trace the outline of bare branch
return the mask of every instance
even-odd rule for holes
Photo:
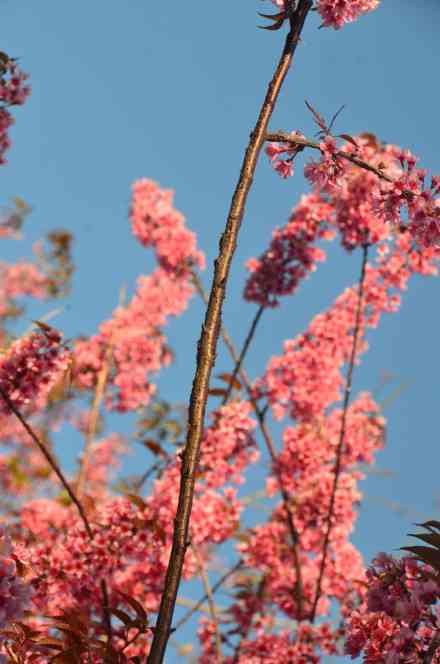
[[[364,245],[361,272],[358,288],[358,298],[354,324],[353,341],[350,358],[348,366],[346,383],[345,387],[339,439],[336,454],[333,485],[331,494],[321,562],[315,596],[310,617],[312,624],[315,620],[317,607],[321,594],[322,582],[325,570],[333,522],[333,514],[335,506],[335,502],[341,468],[341,463],[346,427],[347,416],[350,399],[354,367],[360,330],[364,288],[368,251],[368,245]]]

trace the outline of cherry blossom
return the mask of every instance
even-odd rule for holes
[[[18,567],[19,561],[15,558],[12,544],[10,539],[2,526],[0,529],[0,628],[2,629],[13,620],[21,619],[24,610],[28,606],[32,593],[30,585],[23,579],[19,576]],[[4,638],[0,631],[0,642]]]
[[[52,328],[44,333],[33,333],[26,337],[14,341],[6,353],[0,357],[0,387],[14,405],[18,408],[30,406],[34,409],[45,405],[45,399],[61,374],[67,370],[70,362],[70,353],[61,344],[61,335]],[[2,400],[0,411],[3,414],[9,413],[9,405]]]
[[[339,29],[348,23],[355,21],[362,15],[377,9],[381,0],[318,0],[316,7],[323,20],[323,26]],[[285,0],[271,0],[278,8],[285,8]]]
[[[8,134],[8,130],[14,122],[13,118],[9,110],[11,106],[24,104],[30,93],[30,86],[26,83],[28,76],[20,68],[15,60],[2,53],[0,61],[0,164],[6,164],[5,152],[10,148],[10,140]]]

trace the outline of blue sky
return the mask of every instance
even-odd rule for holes
[[[282,45],[283,35],[259,30],[257,11],[271,11],[272,5],[255,0],[182,3],[113,2],[37,3],[26,0],[0,0],[1,50],[19,57],[22,67],[30,73],[34,93],[25,107],[17,109],[8,166],[1,170],[0,205],[19,194],[35,208],[25,229],[25,243],[3,243],[3,260],[30,255],[32,243],[54,227],[63,227],[74,233],[77,270],[72,294],[55,323],[69,337],[93,333],[101,320],[111,314],[123,285],[131,293],[137,276],[152,268],[151,257],[132,238],[127,220],[131,183],[138,177],[150,177],[176,192],[175,205],[184,213],[209,261],[203,280],[209,286],[212,264],[247,139]],[[270,128],[297,129],[310,136],[315,129],[304,103],[306,98],[327,118],[346,103],[337,128],[348,133],[372,131],[385,140],[411,149],[430,172],[439,172],[438,141],[439,2],[433,1],[387,0],[379,10],[340,31],[318,30],[319,18],[311,15]],[[438,516],[439,307],[439,284],[436,279],[413,279],[399,314],[386,317],[370,337],[371,348],[355,375],[355,389],[374,389],[383,370],[391,373],[402,390],[385,411],[388,422],[387,448],[378,458],[378,468],[393,474],[372,474],[363,485],[365,496],[354,541],[368,560],[379,550],[392,550],[402,545],[413,521]],[[272,228],[283,223],[306,186],[300,173],[286,182],[275,176],[264,157],[260,161],[244,221],[227,296],[224,322],[239,345],[256,309],[241,299],[245,260],[266,248]],[[272,354],[280,351],[282,341],[302,331],[312,316],[331,303],[359,274],[360,255],[345,256],[336,246],[329,250],[329,259],[281,309],[265,314],[246,368],[256,377]],[[187,402],[194,369],[196,343],[203,309],[195,299],[189,311],[169,328],[169,339],[178,356],[175,365],[159,378],[160,391],[171,401]],[[67,464],[77,455],[76,442],[69,433],[57,444]],[[44,314],[52,305],[46,304],[30,310],[29,318]],[[231,368],[222,349],[216,370]],[[117,430],[126,431],[128,424],[115,419]]]

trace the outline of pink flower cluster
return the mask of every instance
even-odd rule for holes
[[[296,156],[303,148],[299,146],[295,146],[287,143],[269,143],[266,147],[265,151],[269,158],[274,169],[279,175],[285,179],[292,176],[294,172],[293,163]],[[304,138],[300,131],[295,131],[291,133],[297,137]],[[283,154],[287,155],[283,158],[280,158]]]
[[[205,545],[212,541],[219,543],[227,539],[236,530],[242,506],[236,495],[236,490],[226,484],[242,482],[242,473],[249,464],[255,463],[259,456],[252,433],[255,423],[250,416],[251,406],[246,402],[232,402],[212,413],[212,425],[206,429],[202,443],[199,469],[195,490],[195,499],[191,520],[191,536],[197,545]],[[173,520],[179,496],[180,458],[177,457],[154,484],[152,495],[147,500],[148,505],[156,513],[159,522],[171,541]],[[194,574],[197,570],[196,561],[189,550],[185,563]]]
[[[172,540],[174,516],[179,493],[180,457],[176,454],[153,485],[148,498],[114,498],[106,495],[99,483],[104,479],[106,461],[113,463],[121,441],[112,436],[92,446],[92,503],[87,509],[94,536],[91,540],[72,506],[66,508],[59,501],[40,498],[24,504],[21,510],[17,549],[32,571],[33,607],[36,614],[53,615],[70,608],[94,617],[90,627],[95,639],[103,635],[101,581],[105,578],[112,606],[119,604],[118,590],[136,599],[149,611],[157,611],[160,600]],[[242,506],[229,482],[239,482],[246,466],[256,460],[257,454],[252,432],[256,424],[250,416],[250,405],[244,402],[232,402],[214,412],[212,425],[206,429],[202,448],[200,472],[197,478],[195,501],[191,521],[191,539],[204,559],[208,559],[213,546],[228,540],[237,530]],[[198,573],[199,563],[190,546],[185,559],[184,575],[188,580]],[[144,655],[148,649],[148,636],[124,654]],[[114,629],[114,646],[123,643],[117,628]]]
[[[33,411],[41,409],[45,405],[47,395],[60,377],[67,369],[71,360],[69,351],[61,345],[61,336],[57,330],[51,328],[43,333],[33,333],[28,336],[13,342],[7,352],[0,359],[0,387],[18,409],[24,407]],[[0,414],[5,415],[10,413],[9,406],[0,398]]]
[[[33,263],[19,262],[13,265],[0,262],[0,317],[9,315],[14,312],[16,306],[14,301],[17,297],[30,296],[41,299],[47,297],[48,279]]]
[[[251,274],[246,284],[244,295],[245,299],[266,306],[274,307],[279,305],[279,300],[281,296],[293,294],[297,289],[302,279],[306,278],[308,274],[316,269],[316,263],[325,259],[325,251],[312,245],[320,239],[329,239],[334,235],[327,225],[333,214],[333,207],[315,193],[302,197],[297,207],[293,210],[286,227],[274,229],[270,246],[259,259],[250,259],[247,263],[247,267]]]
[[[12,544],[3,527],[0,527],[0,629],[3,629],[14,620],[20,620],[29,603],[31,596],[31,589],[29,584],[19,576],[17,569],[17,563],[14,554]],[[4,638],[0,632],[0,641]]]
[[[440,176],[433,176],[428,187],[426,183],[426,170],[416,168],[417,158],[409,152],[392,145],[381,146],[368,133],[346,142],[339,148],[334,137],[329,135],[320,143],[321,159],[310,160],[304,169],[304,175],[310,182],[316,194],[321,196],[325,195],[334,208],[332,224],[340,230],[344,247],[350,250],[359,245],[376,243],[386,238],[393,228],[406,227],[418,242],[426,246],[431,245],[438,246],[440,242]],[[280,164],[290,163],[292,148],[286,143],[270,144],[267,149],[275,169],[285,177],[293,174],[286,168],[281,168]],[[385,177],[354,164],[342,156],[344,154],[366,163],[374,168]],[[279,156],[286,152],[289,156],[284,160]],[[404,225],[403,218],[408,218]]]
[[[130,214],[130,218],[134,235],[144,247],[150,246],[154,249],[156,258],[160,266],[167,271],[178,272],[179,268],[183,270],[189,266],[197,265],[200,269],[204,269],[204,254],[196,248],[196,235],[186,228],[183,215],[173,207],[173,191],[161,190],[154,181],[145,178],[135,181],[132,188],[132,200]]]
[[[334,634],[327,623],[315,627],[304,623],[299,623],[293,637],[290,630],[283,630],[278,633],[265,633],[265,625],[270,631],[270,618],[266,621],[261,620],[258,636],[252,640],[245,640],[241,645],[238,657],[225,657],[222,661],[226,664],[278,664],[282,663],[303,664],[318,664],[322,661],[318,649],[323,654],[328,656],[337,655]],[[199,632],[199,637],[202,647],[202,655],[199,660],[200,664],[211,664],[216,661],[216,654],[214,644],[214,624],[203,618]]]
[[[284,505],[279,503],[269,522],[255,527],[247,541],[239,546],[246,563],[264,574],[266,592],[279,609],[292,618],[308,617],[312,609],[320,566],[334,474],[334,464],[341,426],[341,410],[334,410],[328,415],[323,414],[311,422],[306,422],[286,428],[283,434],[283,449],[277,460],[277,475],[270,476],[267,483],[268,496],[272,496],[279,491],[279,480],[291,499],[291,505],[299,540],[297,546],[301,569],[303,609],[300,617],[298,601],[292,589],[296,587],[297,571],[293,562],[289,531],[287,526]],[[318,615],[327,613],[332,600],[336,599],[343,606],[349,603],[362,592],[359,582],[364,578],[362,561],[359,553],[348,540],[357,517],[355,508],[361,497],[357,484],[364,475],[357,470],[359,462],[372,463],[376,452],[383,446],[383,422],[378,407],[368,394],[363,394],[353,403],[347,414],[345,443],[341,460],[340,474],[333,513],[333,526],[330,542],[330,554],[327,562],[325,578],[317,611]],[[242,622],[246,617],[246,612],[241,617]]]
[[[364,604],[350,615],[348,622],[348,632],[345,648],[347,654],[354,658],[362,654],[364,663],[374,663],[399,664],[424,661],[434,639],[438,637],[438,630],[440,626],[437,602],[440,597],[440,587],[436,576],[429,567],[420,565],[414,558],[406,557],[398,560],[381,552],[373,561],[367,572],[368,592]],[[432,650],[430,661],[438,661],[440,650],[440,644]]]
[[[332,27],[338,30],[347,23],[355,21],[362,15],[378,8],[381,0],[318,0],[317,9],[321,16],[325,27]]]
[[[201,461],[199,467],[201,476],[206,486],[212,488],[220,487],[229,482],[241,484],[244,480],[241,473],[250,463],[254,463],[260,458],[252,432],[255,427],[255,421],[250,418],[251,407],[249,402],[235,401],[218,409],[211,414],[212,424],[206,431],[202,443]]]
[[[318,0],[316,7],[322,18],[324,27],[332,27],[338,30],[347,23],[355,21],[362,15],[377,9],[381,0]],[[283,9],[285,4],[284,0],[271,0],[275,5]]]
[[[378,203],[379,211],[384,220],[396,226],[401,224],[402,209],[408,215],[408,228],[414,237],[424,246],[440,246],[440,176],[432,176],[429,187],[425,183],[427,172],[423,169],[414,168],[417,160],[409,151],[403,151],[396,155],[402,167],[403,173],[390,184],[386,183],[382,185],[381,198]]]
[[[313,319],[307,331],[296,338],[284,342],[284,352],[281,356],[272,358],[264,375],[255,385],[258,397],[266,397],[271,405],[275,416],[280,419],[288,412],[291,418],[303,421],[310,420],[340,398],[340,391],[343,384],[341,369],[348,360],[352,349],[354,324],[358,297],[357,287],[347,288],[327,312],[320,314]],[[409,232],[397,237],[393,248],[386,244],[382,247],[375,267],[367,264],[363,288],[363,300],[357,349],[358,356],[367,348],[363,338],[366,327],[376,327],[382,312],[394,312],[399,308],[400,300],[397,290],[404,290],[411,275],[415,273],[428,275],[437,273],[438,253],[432,248],[413,248]]]
[[[30,87],[26,82],[29,76],[21,71],[15,60],[6,58],[5,53],[0,61],[0,164],[6,164],[5,153],[10,148],[10,140],[8,134],[8,130],[14,121],[7,107],[15,105],[22,105],[26,100],[30,93]]]
[[[322,190],[325,192],[330,193],[341,184],[341,179],[344,173],[343,165],[336,155],[338,150],[336,139],[329,135],[319,144],[321,155],[321,159],[317,162],[312,160],[304,169],[304,175],[318,191]]]
[[[381,184],[377,176],[339,157],[335,158],[336,145],[333,138],[329,137],[322,143],[323,158],[320,162],[310,162],[304,170],[314,185],[313,193],[303,196],[284,227],[274,231],[270,246],[259,259],[249,259],[247,266],[251,274],[246,285],[244,296],[248,300],[266,306],[278,306],[280,296],[293,294],[302,279],[315,270],[317,261],[325,260],[325,252],[314,244],[321,239],[333,239],[338,231],[344,248],[349,251],[359,246],[376,244],[389,239],[392,228],[377,208],[382,198]],[[356,154],[373,166],[379,166],[396,175],[402,172],[397,164],[398,149],[391,146],[382,147],[367,135],[356,137]],[[351,154],[355,147],[348,141],[339,151]],[[285,149],[284,144],[280,144],[281,151]]]
[[[182,215],[172,208],[172,193],[163,191],[151,180],[140,180],[133,185],[133,201],[130,215],[135,235],[144,246],[153,246],[160,266],[150,275],[139,277],[136,294],[127,306],[117,308],[112,318],[101,325],[99,333],[87,340],[78,342],[75,347],[77,384],[84,389],[91,389],[95,384],[109,348],[111,352],[113,369],[110,373],[110,381],[114,393],[108,398],[108,405],[122,412],[132,410],[147,405],[155,391],[155,387],[150,381],[150,376],[171,362],[172,355],[161,329],[168,321],[168,317],[180,315],[185,309],[192,292],[190,265],[203,266],[203,255],[195,248],[195,236],[184,227]]]

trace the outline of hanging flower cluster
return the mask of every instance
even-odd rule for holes
[[[15,59],[9,57],[6,53],[0,52],[0,165],[6,163],[5,153],[9,148],[11,143],[8,134],[8,130],[13,125],[14,120],[9,110],[11,106],[24,104],[30,93],[30,87],[27,83],[28,75],[23,72],[18,65]]]
[[[150,377],[172,361],[172,355],[162,331],[170,316],[178,316],[184,311],[193,292],[190,267],[194,265],[202,268],[204,264],[203,254],[195,248],[195,235],[185,228],[183,216],[172,207],[172,193],[161,190],[155,182],[144,179],[133,184],[133,196],[130,218],[135,235],[142,245],[153,247],[159,266],[151,275],[139,277],[136,293],[130,303],[115,310],[112,318],[101,325],[99,333],[87,340],[79,341],[75,346],[77,384],[85,390],[94,386],[106,360],[106,356],[111,355],[112,372],[110,381],[113,388],[113,396],[107,400],[109,406],[123,412],[146,406],[156,391]]]

